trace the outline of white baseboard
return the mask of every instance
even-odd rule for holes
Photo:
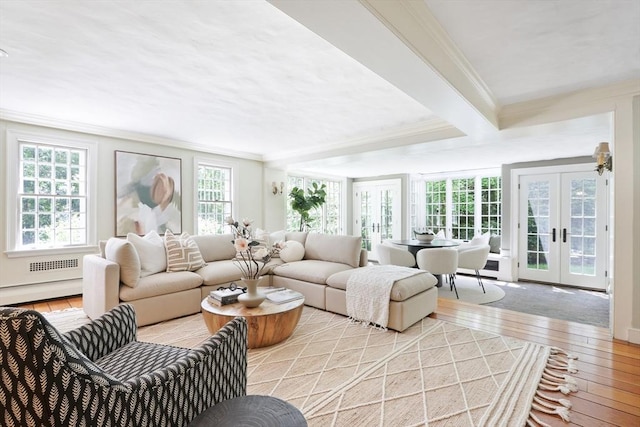
[[[82,279],[68,280],[35,284],[15,286],[0,288],[0,305],[19,304],[48,299],[82,294]]]
[[[631,327],[628,331],[628,336],[629,342],[633,343],[634,344],[640,344],[640,329],[632,328]]]

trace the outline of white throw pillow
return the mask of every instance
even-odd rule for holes
[[[175,236],[170,230],[166,230],[165,235],[165,243],[167,259],[167,272],[190,271],[194,271],[204,266],[205,263],[197,245],[194,240],[190,237],[188,233],[184,232],[179,236]]]
[[[286,234],[284,230],[280,230],[275,232],[270,233],[270,241],[272,245],[278,242],[286,241],[285,240],[285,234]]]
[[[489,245],[490,236],[491,236],[490,232],[486,232],[485,234],[479,235],[474,236],[470,242],[468,242],[472,245],[483,245],[481,246]]]
[[[140,273],[140,277],[144,277],[161,272],[166,271],[167,267],[167,259],[165,245],[162,238],[157,232],[152,230],[143,237],[141,237],[134,233],[127,233],[127,239],[135,248],[139,256],[141,269]]]
[[[284,247],[280,251],[280,258],[285,262],[289,262],[298,261],[303,259],[305,252],[305,248],[300,242],[293,240],[285,242]]]

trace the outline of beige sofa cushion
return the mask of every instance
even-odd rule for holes
[[[157,232],[152,230],[143,237],[133,233],[127,233],[127,239],[135,248],[140,260],[141,269],[140,276],[143,277],[153,274],[166,271],[167,267],[167,259],[165,246],[162,237],[157,234]]]
[[[105,256],[107,260],[117,263],[120,267],[120,281],[131,288],[136,287],[140,278],[141,268],[140,260],[134,246],[126,240],[117,238],[110,238],[107,242],[105,248]]]
[[[207,265],[194,272],[202,277],[204,285],[213,286],[239,280],[241,278],[242,274],[238,267],[230,260],[223,260],[219,261],[208,262]]]
[[[195,273],[183,271],[184,272],[164,272],[140,278],[138,284],[135,288],[124,286],[120,286],[120,299],[123,301],[135,301],[141,299],[174,293],[186,290],[197,288],[202,284],[202,277]],[[157,307],[157,310],[162,310],[162,307]]]
[[[283,240],[287,241],[294,240],[299,242],[304,245],[305,245],[306,240],[308,235],[308,232],[289,232],[285,233],[285,239]]]
[[[391,290],[390,300],[400,302],[408,299],[437,285],[437,278],[428,272],[423,273],[399,280],[395,282]],[[346,271],[335,273],[327,279],[327,285],[337,289],[346,290],[346,286],[350,276],[356,269],[351,269]]]
[[[358,236],[336,235],[331,235],[315,233],[309,233],[306,240],[305,247],[305,259],[310,260],[320,260],[334,262],[343,263],[355,268],[359,266],[362,238]]]
[[[318,284],[324,284],[331,275],[351,268],[345,264],[315,260],[303,260],[284,264],[273,268],[273,274],[280,276]]]
[[[236,255],[236,251],[232,242],[234,238],[232,234],[221,234],[219,235],[211,234],[203,235],[192,236],[200,251],[205,262],[209,262],[233,259]]]
[[[194,271],[204,266],[205,263],[201,254],[198,246],[188,233],[184,232],[178,236],[174,235],[169,229],[165,233],[165,243],[167,258],[167,272]]]

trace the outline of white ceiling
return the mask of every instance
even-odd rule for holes
[[[474,100],[448,83],[447,72],[419,69],[428,65],[403,44],[370,10],[378,0],[329,2],[276,0],[210,1],[61,1],[1,0],[0,5],[0,47],[10,55],[0,58],[0,111],[4,117],[82,124],[157,137],[158,141],[179,141],[181,145],[216,153],[238,155],[267,161],[270,165],[321,174],[356,177],[412,172],[436,172],[494,167],[504,163],[592,154],[596,142],[610,138],[610,116],[604,115],[533,127],[474,134],[464,113],[490,125],[493,111],[486,115]],[[407,0],[401,2],[436,18],[443,30],[444,44],[456,52],[486,92],[485,100],[497,116],[502,105],[640,78],[640,2],[636,0],[480,0]]]

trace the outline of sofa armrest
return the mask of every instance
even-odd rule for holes
[[[108,260],[97,255],[91,255],[85,255],[83,259],[83,277],[82,281],[83,295],[83,309],[90,318],[95,319],[119,304],[120,268],[119,264]]]
[[[114,307],[113,309],[91,322],[64,334],[65,338],[72,342],[90,360],[95,361],[125,345],[136,340],[137,332],[136,318],[134,308],[128,304],[124,304]]]
[[[364,267],[368,265],[368,252],[365,248],[361,249],[359,264],[359,267]]]

